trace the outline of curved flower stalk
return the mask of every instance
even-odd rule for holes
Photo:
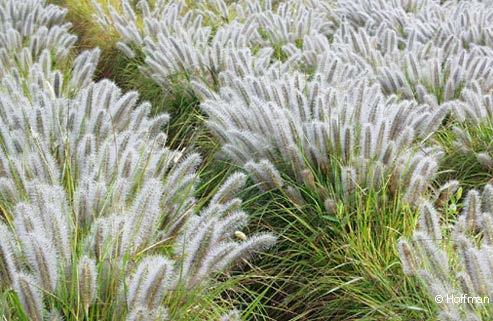
[[[379,0],[375,1],[367,0],[352,0],[338,3],[336,10],[336,16],[351,23],[356,28],[362,27],[374,34],[378,33],[382,27],[390,29],[400,34],[400,36],[405,37],[409,27],[415,25],[417,20],[424,20],[427,15],[439,8],[439,4],[435,1],[429,0],[395,0],[387,1]]]
[[[95,0],[94,3],[99,21],[104,27],[113,28],[122,36],[118,46],[129,58],[135,57],[138,53],[144,56],[145,62],[141,69],[147,75],[156,81],[160,85],[167,86],[172,76],[183,75],[188,79],[198,79],[209,85],[213,86],[218,73],[225,68],[224,61],[229,52],[248,47],[260,39],[256,23],[251,19],[244,23],[236,20],[229,23],[221,23],[213,29],[210,22],[206,21],[211,12],[190,7],[183,1],[169,2],[159,2],[152,8],[147,1],[140,1],[138,14],[127,0],[122,0],[122,13],[110,6],[107,14]],[[223,8],[220,14],[229,16],[229,10],[221,0],[218,8]],[[221,16],[217,16],[215,21],[222,21]]]
[[[488,2],[474,1],[469,2],[449,1],[442,4],[435,1],[373,1],[359,0],[342,2],[336,8],[336,15],[341,18],[339,30],[335,34],[331,48],[341,59],[369,72],[369,78],[373,81],[378,80],[386,94],[396,94],[406,99],[414,99],[421,103],[426,103],[432,106],[460,98],[461,90],[469,85],[471,81],[478,81],[485,92],[491,91],[492,79],[489,71],[493,56],[488,43],[488,33],[493,7]]]
[[[354,28],[363,28],[373,36],[391,30],[395,33],[399,42],[405,43],[411,35],[415,36],[417,41],[423,44],[432,41],[439,45],[443,44],[451,36],[460,41],[463,48],[469,48],[473,46],[480,46],[491,47],[491,27],[493,7],[489,1],[452,1],[412,0],[375,1],[367,0],[353,0],[338,3],[335,16],[339,18],[341,22],[348,21]]]
[[[490,2],[474,0],[465,2],[461,1],[447,1],[439,5],[436,2],[425,8],[424,15],[419,19],[421,23],[409,24],[418,34],[418,38],[424,40],[433,40],[440,44],[444,42],[451,36],[460,41],[462,47],[467,49],[476,46],[492,49],[492,37],[491,24],[493,21],[493,7]]]
[[[333,25],[330,21],[327,7],[322,1],[287,1],[275,4],[270,1],[255,1],[228,5],[222,0],[204,2],[195,6],[179,1],[167,3],[161,2],[152,7],[147,1],[140,1],[135,10],[127,1],[123,0],[121,12],[111,6],[106,10],[94,0],[98,22],[107,28],[114,28],[121,37],[118,47],[127,57],[132,58],[143,54],[144,63],[141,67],[141,71],[160,85],[168,86],[171,81],[181,77],[188,83],[192,80],[199,81],[205,86],[218,90],[218,75],[225,70],[236,72],[235,64],[231,65],[229,61],[237,61],[244,56],[253,57],[263,74],[268,73],[272,62],[276,65],[287,57],[295,55],[291,60],[299,60],[299,48],[306,40],[308,49],[312,38],[325,37],[333,31]],[[243,76],[240,72],[236,76]]]
[[[485,92],[491,90],[493,82],[490,69],[493,62],[493,57],[488,50],[478,46],[465,49],[461,46],[460,40],[451,36],[441,43],[434,39],[424,43],[418,41],[417,35],[414,31],[405,41],[400,40],[396,33],[391,30],[383,30],[381,34],[373,36],[364,29],[355,29],[344,23],[334,37],[334,41],[331,45],[332,50],[331,54],[346,63],[353,65],[371,81],[380,83],[383,91],[387,96],[395,94],[402,98],[428,104],[433,108],[450,101],[460,99],[462,90],[469,87],[472,81],[476,81]]]
[[[433,150],[414,151],[410,146],[420,135],[425,136],[436,130],[447,111],[444,107],[432,113],[429,107],[408,102],[397,103],[395,98],[385,98],[377,85],[370,86],[363,81],[348,84],[349,89],[335,88],[326,83],[332,78],[317,73],[314,80],[307,80],[301,73],[274,78],[262,77],[230,78],[230,86],[222,88],[219,95],[211,94],[201,107],[209,116],[208,124],[223,143],[223,152],[239,164],[246,164],[255,177],[267,179],[267,185],[279,188],[279,175],[274,168],[281,166],[284,174],[306,184],[307,174],[314,170],[329,176],[334,167],[340,167],[342,183],[345,195],[357,186],[368,187],[382,187],[392,175],[393,190],[409,188],[409,199],[414,202],[424,190],[437,169],[438,154]],[[421,187],[414,187],[418,180]]]
[[[431,49],[431,43],[424,46],[416,53],[407,53],[398,65],[392,64],[381,68],[379,80],[386,92],[403,94],[407,99],[413,97],[419,101],[428,101],[432,100],[434,104],[438,104],[460,98],[460,94],[463,88],[469,87],[472,81],[476,81],[485,92],[491,90],[493,83],[493,79],[490,71],[493,60],[491,55],[485,55],[478,47],[471,50],[460,49],[458,40],[449,38],[445,45],[436,49]]]
[[[36,62],[44,50],[48,50],[58,61],[67,56],[71,48],[76,40],[75,36],[69,33],[70,23],[64,23],[64,18],[66,14],[66,10],[54,5],[47,5],[45,0],[29,0],[25,1],[11,0],[2,0],[0,3],[0,66],[2,70],[0,76],[7,70],[14,67],[26,72],[33,63]]]
[[[477,81],[485,92],[490,91],[493,87],[493,78],[491,74],[491,66],[493,66],[493,61],[492,57],[484,56],[477,50],[473,50],[469,52],[461,50],[455,54],[451,54],[447,58],[443,59],[431,57],[427,59],[422,59],[412,54],[408,54],[403,65],[401,70],[394,65],[381,68],[379,80],[385,92],[401,94],[406,98],[413,98],[421,102],[425,101],[436,106],[444,102],[459,99],[462,89],[469,87],[472,81]],[[444,51],[441,56],[447,55]]]
[[[91,83],[77,93],[74,98],[63,97],[63,90],[49,84],[63,83],[63,79],[58,71],[46,75],[34,72],[41,67],[36,65],[31,74],[36,82],[30,83],[31,79],[17,81],[13,78],[6,78],[3,83],[9,91],[0,98],[1,104],[2,141],[4,152],[1,159],[3,175],[8,177],[19,186],[25,186],[26,182],[34,178],[53,184],[59,181],[62,174],[58,169],[68,166],[72,183],[76,185],[84,179],[108,182],[114,182],[115,176],[125,180],[139,178],[162,177],[173,164],[172,160],[178,155],[164,148],[165,136],[157,133],[167,120],[166,115],[151,119],[147,117],[150,107],[147,103],[137,106],[138,95],[134,91],[123,95],[118,87],[108,81],[97,83]],[[23,89],[26,82],[31,86],[29,95],[24,94]],[[80,77],[73,77],[69,82],[80,83]],[[155,169],[145,164],[155,164]],[[125,187],[129,190],[133,188],[131,184]],[[22,192],[23,187],[14,189]],[[76,59],[74,72],[78,64]],[[122,181],[117,183],[125,186]],[[61,92],[58,98],[56,92]]]
[[[29,316],[36,320],[46,313],[41,302],[53,295],[67,291],[60,283],[70,271],[77,271],[77,275],[68,276],[74,281],[67,287],[78,286],[82,309],[88,311],[95,302],[95,297],[111,300],[106,295],[115,291],[107,287],[116,283],[124,290],[126,283],[118,283],[120,273],[131,273],[136,267],[130,264],[140,252],[165,246],[176,253],[166,280],[149,279],[147,287],[157,287],[159,293],[143,296],[138,305],[123,305],[128,311],[128,319],[150,318],[163,319],[167,313],[161,305],[165,296],[184,284],[188,290],[197,289],[213,275],[254,250],[269,247],[275,239],[269,234],[254,235],[243,241],[236,236],[247,221],[247,215],[239,210],[240,202],[233,194],[243,185],[244,175],[237,175],[213,198],[213,202],[198,217],[193,194],[193,186],[197,179],[195,169],[201,159],[196,154],[185,157],[164,147],[166,137],[158,131],[166,117],[151,119],[147,117],[148,105],[136,106],[137,93],[122,94],[116,86],[108,81],[88,84],[72,98],[56,95],[49,81],[31,84],[31,93],[36,93],[32,99],[27,97],[19,84],[11,79],[5,79],[7,92],[0,95],[3,128],[2,141],[5,146],[2,163],[2,199],[17,205],[10,214],[14,220],[15,232],[2,225],[2,280],[10,280],[5,286],[19,284],[17,291]],[[74,242],[82,247],[83,257],[78,256],[79,251],[72,248]],[[101,276],[99,271],[104,266],[110,267]],[[74,226],[79,226],[88,232],[75,231]],[[73,196],[67,195],[63,189],[73,190]],[[14,244],[20,244],[21,249],[14,252]],[[184,239],[173,244],[173,238]],[[189,243],[190,235],[194,235],[193,243]],[[28,273],[25,280],[19,273]],[[30,272],[22,271],[27,264]],[[70,168],[69,174],[62,168]]]
[[[100,50],[96,48],[88,51],[84,51],[75,58],[70,67],[70,78],[64,79],[60,70],[52,68],[57,63],[51,58],[51,53],[47,50],[43,50],[39,57],[38,61],[27,67],[26,72],[20,72],[19,68],[13,67],[4,71],[8,72],[2,78],[1,83],[3,92],[8,92],[13,98],[26,100],[28,98],[31,100],[41,99],[39,93],[44,91],[51,97],[59,98],[63,96],[71,97],[78,93],[81,89],[87,86],[91,83],[96,69],[100,54]]]
[[[254,234],[247,238],[241,230],[247,223],[247,215],[240,210],[241,200],[235,196],[246,180],[243,174],[233,175],[205,207],[199,206],[194,198],[194,187],[197,181],[196,169],[200,162],[198,154],[183,155],[165,147],[166,137],[160,130],[169,116],[148,117],[150,106],[146,103],[138,104],[138,95],[134,92],[124,93],[108,79],[95,83],[90,80],[99,51],[82,53],[75,61],[70,78],[64,79],[59,70],[50,70],[46,54],[31,67],[31,74],[26,77],[14,72],[6,76],[0,84],[0,137],[2,148],[0,163],[0,195],[8,225],[0,221],[0,271],[2,278],[1,290],[13,288],[31,320],[42,320],[46,315],[57,319],[67,306],[81,316],[104,311],[99,305],[114,306],[113,313],[128,320],[163,320],[168,313],[163,303],[172,299],[175,291],[199,291],[214,275],[255,251],[271,246],[276,239],[270,234]],[[57,298],[66,300],[62,305]]]
[[[460,320],[485,320],[491,317],[493,311],[488,303],[493,293],[491,257],[493,253],[492,248],[492,238],[493,228],[491,214],[493,207],[493,189],[492,185],[486,185],[482,193],[472,189],[467,195],[464,208],[456,223],[450,228],[441,223],[439,212],[430,204],[426,201],[421,207],[421,216],[418,227],[414,233],[412,240],[401,240],[398,246],[403,268],[406,274],[416,276],[423,281],[431,296],[444,299],[436,302],[438,310],[438,319],[443,321]],[[463,301],[457,303],[461,296]]]
[[[280,2],[274,9],[270,0],[265,2],[264,8],[261,12],[257,12],[256,18],[263,33],[265,33],[267,40],[272,46],[299,45],[307,37],[318,35],[322,35],[327,36],[332,33],[335,27],[333,20],[330,13],[330,6],[322,1],[286,1]]]
[[[164,312],[163,299],[170,296],[184,284],[188,291],[198,288],[216,272],[223,270],[233,262],[256,249],[261,249],[271,245],[274,239],[270,234],[255,235],[244,241],[236,241],[235,232],[246,224],[246,214],[236,209],[240,203],[239,199],[230,199],[223,203],[212,203],[197,216],[192,206],[188,208],[189,213],[181,229],[176,232],[178,237],[188,241],[193,234],[192,243],[179,241],[174,244],[161,228],[159,222],[167,219],[167,213],[160,209],[158,200],[155,195],[149,196],[150,188],[144,187],[136,194],[134,203],[126,205],[131,209],[137,207],[141,212],[115,212],[98,219],[86,233],[73,227],[77,225],[71,202],[61,187],[32,182],[29,186],[29,200],[16,205],[13,211],[15,230],[11,230],[2,223],[0,227],[6,242],[2,242],[2,269],[11,280],[4,287],[13,286],[22,301],[26,312],[33,319],[38,320],[45,313],[41,303],[52,295],[62,295],[73,286],[77,287],[82,307],[86,312],[96,303],[95,298],[125,306],[130,321],[138,313]],[[153,247],[170,246],[177,259],[165,258]],[[139,207],[142,198],[148,198],[146,207]],[[124,297],[116,296],[115,283]],[[159,188],[159,183],[150,181],[153,188]],[[130,276],[125,280],[120,279],[121,274]],[[142,250],[147,254],[138,259]],[[245,178],[237,175],[234,180]],[[14,253],[13,244],[18,244]],[[241,189],[241,183],[234,182]],[[68,303],[76,304],[77,300]],[[62,280],[70,280],[68,284]]]
[[[122,11],[111,7],[106,11],[95,1],[98,21],[107,28],[115,28],[122,38],[119,47],[128,57],[143,55],[145,62],[141,70],[158,84],[167,86],[180,73],[186,82],[194,81],[217,91],[222,85],[219,75],[224,72],[233,72],[238,77],[246,76],[231,61],[237,62],[245,55],[251,57],[260,68],[260,75],[267,75],[274,69],[288,70],[294,68],[310,74],[325,60],[337,59],[354,66],[358,75],[380,83],[384,92],[427,104],[433,108],[443,103],[460,98],[461,90],[473,80],[479,81],[485,92],[491,90],[493,81],[490,72],[493,54],[487,44],[487,29],[467,23],[474,19],[481,26],[489,24],[491,5],[477,1],[469,3],[450,1],[444,4],[426,0],[369,1],[365,0],[340,2],[333,11],[320,1],[291,1],[274,4],[270,1],[227,5],[223,0],[204,2],[196,6],[181,2],[161,2],[153,6],[142,0],[135,8],[126,1],[122,1]],[[328,35],[334,35],[333,41],[329,41]],[[220,21],[213,26],[211,21]],[[451,24],[443,21],[458,21]]]
[[[385,94],[390,95],[395,94],[404,99],[409,99],[428,104],[434,108],[438,105],[461,99],[461,93],[464,88],[469,88],[472,82],[477,82],[485,93],[491,91],[492,85],[491,69],[493,54],[489,45],[489,28],[493,7],[488,2],[474,1],[469,2],[449,1],[442,4],[435,1],[373,1],[360,0],[341,2],[336,10],[336,15],[340,18],[339,27],[330,46],[332,53],[344,62],[357,66],[368,79],[380,83]]]
[[[473,83],[471,89],[465,90],[462,94],[462,101],[454,104],[453,108],[455,116],[460,123],[453,128],[455,139],[453,146],[455,150],[465,155],[471,155],[483,168],[489,172],[493,172],[493,151],[491,148],[491,141],[490,136],[493,130],[493,96],[490,94],[484,94],[480,87],[477,83]]]
[[[287,56],[287,60],[286,64],[294,66],[298,70],[308,73],[319,65],[321,60],[330,55],[332,50],[328,37],[320,34],[316,34],[314,35],[305,35],[301,45],[298,45],[290,43],[283,46],[283,53]]]

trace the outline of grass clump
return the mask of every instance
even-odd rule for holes
[[[70,0],[53,2],[67,6],[69,19],[80,36],[78,51],[97,46],[101,51],[80,59],[76,69],[70,67],[74,36],[58,42],[23,40],[27,48],[19,48],[15,37],[0,39],[0,63],[20,71],[7,77],[5,92],[23,92],[25,105],[36,103],[36,119],[22,125],[46,132],[39,122],[50,112],[44,107],[55,98],[73,102],[83,89],[93,90],[107,108],[98,116],[65,116],[67,124],[81,124],[68,142],[49,138],[50,156],[44,158],[32,151],[26,166],[17,138],[3,130],[0,137],[11,137],[12,145],[5,142],[12,182],[5,189],[4,220],[24,259],[21,268],[11,284],[0,301],[6,315],[40,319],[39,314],[60,313],[74,319],[115,318],[121,313],[129,318],[163,318],[164,308],[172,319],[238,319],[237,311],[227,312],[233,301],[243,308],[242,318],[256,320],[423,320],[488,319],[489,313],[472,316],[466,311],[445,311],[430,300],[426,290],[455,288],[423,268],[417,279],[404,275],[411,269],[401,254],[419,250],[399,242],[427,227],[438,236],[438,221],[453,222],[459,208],[471,206],[457,202],[459,181],[466,189],[485,184],[491,177],[493,154],[491,147],[493,108],[492,37],[489,31],[493,7],[485,1],[338,1],[188,1]],[[36,203],[26,191],[33,176],[63,189],[72,222],[85,194],[103,198],[76,229],[71,264],[59,264],[71,270],[60,301],[50,298],[29,300],[36,308],[26,307],[32,277],[50,289],[53,273],[38,273],[28,258],[35,246],[25,247],[16,228],[17,207]],[[165,213],[178,213],[176,230],[168,233],[169,216],[159,216],[159,235],[147,233],[153,239],[141,247],[117,245],[110,251],[127,253],[110,264],[117,272],[127,272],[137,278],[105,278],[106,262],[86,249],[97,217],[109,209],[134,213],[139,198],[164,187]],[[197,251],[222,255],[236,245],[257,248],[235,224],[245,226],[237,197],[219,203],[216,195],[238,190],[247,177],[236,173],[237,168],[249,174],[251,184],[240,192],[256,219],[248,231],[253,233],[267,229],[281,236],[278,247],[261,260],[260,268],[246,263],[218,277],[225,267],[213,271],[210,282],[200,283],[205,268],[197,269],[186,256],[176,250],[176,244],[187,245],[182,236],[191,229],[200,234],[206,226],[231,226],[225,238],[205,231]],[[194,271],[189,279],[178,273],[161,295],[149,293],[150,303],[131,305],[142,299],[143,288],[132,295],[130,291],[141,275],[152,276],[151,265],[169,273],[169,268]],[[470,254],[447,252],[454,263],[477,257],[483,271],[490,254],[463,241],[457,242]],[[76,274],[98,274],[97,281],[107,287],[105,299],[79,298],[74,292],[92,292],[91,277],[79,279]],[[140,95],[130,94],[118,109],[109,102],[121,93],[106,81],[92,83],[93,73],[97,79],[110,78],[124,91],[138,90]],[[148,169],[158,167],[158,184],[148,187]],[[423,215],[423,204],[433,204],[443,216]],[[116,192],[100,192],[101,185],[122,191],[123,202],[115,202]],[[112,163],[130,183],[108,173]],[[127,216],[112,223],[141,225]],[[89,170],[97,184],[80,180]],[[11,24],[21,38],[28,35],[19,25]],[[467,286],[480,274],[468,271]],[[89,57],[102,56],[97,69]],[[152,220],[152,210],[144,211],[143,220]],[[81,162],[87,150],[96,158]],[[12,120],[4,125],[10,130],[20,122]],[[95,135],[81,138],[77,134],[89,130]],[[491,232],[484,228],[474,242]],[[259,240],[271,243],[266,234],[259,234]],[[53,18],[56,24],[65,13],[58,12]],[[45,240],[35,239],[28,244],[44,244]],[[171,122],[163,122],[165,112],[171,116]],[[204,155],[200,166],[195,151]],[[18,78],[29,79],[19,87]],[[124,307],[119,311],[110,299]],[[48,97],[38,102],[39,92]],[[472,263],[460,268],[471,271]],[[432,257],[430,263],[445,263]],[[38,43],[52,43],[46,49]],[[154,305],[156,296],[163,305]],[[150,126],[141,129],[141,121]]]
[[[268,315],[276,320],[347,320],[351,319],[366,320],[394,320],[433,319],[435,309],[422,284],[406,276],[402,269],[396,244],[401,237],[412,235],[420,212],[400,195],[391,194],[386,188],[375,190],[361,190],[347,198],[335,198],[329,209],[322,202],[309,198],[312,193],[306,186],[299,186],[304,203],[293,203],[292,198],[284,194],[273,191],[253,203],[247,203],[258,216],[263,225],[280,236],[276,252],[257,263],[273,282],[266,285],[261,283],[253,287],[258,291],[264,288],[270,298],[264,302]],[[455,196],[445,205],[450,216],[455,216]]]

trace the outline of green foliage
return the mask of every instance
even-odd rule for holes
[[[444,149],[444,158],[442,162],[442,170],[438,179],[442,182],[453,178],[458,180],[467,187],[481,186],[488,182],[491,178],[491,172],[477,161],[476,153],[472,151],[465,152],[457,148],[456,144],[458,137],[449,126],[439,131],[435,136],[437,140]],[[486,150],[488,144],[493,136],[490,128],[484,131],[479,127],[471,127],[466,131],[471,134],[474,150],[481,151]],[[489,132],[492,134],[487,134]]]
[[[342,177],[341,160],[331,154],[330,168],[322,168],[307,161],[307,152],[300,148],[303,170],[292,170],[294,162],[282,160],[287,147],[283,145],[271,160],[283,179],[283,188],[258,190],[261,182],[252,182],[242,192],[244,207],[256,217],[249,231],[270,230],[280,236],[279,244],[255,265],[245,264],[225,274],[207,289],[207,295],[185,291],[177,292],[178,301],[166,302],[176,320],[218,320],[232,303],[242,310],[243,320],[340,320],[397,321],[434,320],[437,310],[421,281],[403,274],[396,244],[399,239],[412,236],[420,212],[405,200],[407,183],[392,187],[387,175],[376,189],[361,182],[348,196]],[[281,11],[283,1],[259,1],[260,5],[252,10],[235,6],[236,1],[187,1],[179,12],[203,13],[202,30],[212,28],[204,42],[193,43],[192,52],[204,53],[204,48],[211,49],[218,30],[236,21],[244,24],[248,15],[258,15],[259,37],[252,36],[247,46],[238,45],[256,60],[264,48],[272,49],[263,72],[268,86],[294,70],[302,72],[311,83],[318,74],[325,75],[337,64],[346,66],[335,78],[318,87],[351,87],[345,80],[364,78],[381,86],[383,94],[397,101],[418,102],[428,112],[450,113],[442,123],[441,117],[433,129],[417,139],[413,152],[437,145],[444,151],[435,178],[424,174],[429,184],[419,196],[434,200],[445,182],[455,179],[466,189],[484,185],[490,180],[493,170],[478,161],[478,153],[493,155],[493,128],[490,121],[470,122],[455,117],[464,99],[463,95],[473,81],[480,81],[480,92],[491,92],[489,52],[492,38],[489,33],[488,4],[478,1],[374,1],[370,0],[344,1],[330,5],[325,1],[302,2],[325,4],[307,8],[313,11],[305,16],[304,7],[291,0],[293,10]],[[124,39],[135,55],[131,59],[116,47],[121,35],[112,28],[103,28],[94,21],[94,9],[89,0],[55,0],[69,8],[68,16],[80,38],[77,50],[98,46],[103,50],[97,72],[98,78],[110,78],[123,89],[140,91],[139,102],[151,101],[153,114],[170,113],[171,120],[166,127],[169,146],[183,152],[201,152],[204,160],[198,172],[200,179],[196,194],[198,205],[206,204],[230,175],[242,165],[221,157],[220,151],[223,144],[205,124],[211,117],[199,109],[200,99],[189,83],[194,82],[207,86],[208,94],[218,94],[220,89],[232,89],[244,76],[234,57],[222,56],[220,67],[232,72],[236,77],[221,79],[221,73],[204,62],[198,71],[185,64],[179,72],[167,72],[157,81],[141,70],[153,46],[145,51],[131,39]],[[6,292],[0,300],[0,312],[13,320],[22,319],[20,302],[13,292]],[[440,206],[443,222],[453,222],[462,204],[461,190]],[[316,17],[314,28],[302,29],[303,37],[293,37],[301,17]],[[67,165],[64,174],[64,187],[73,191],[72,169]],[[131,3],[137,14],[136,20],[128,19],[144,35],[140,8]],[[121,0],[99,1],[105,10],[112,6],[122,13]],[[271,138],[278,134],[278,129],[255,133]],[[355,134],[355,156],[362,150],[359,136]],[[255,128],[258,116],[252,123],[239,128],[243,135],[245,129]],[[229,100],[220,117],[234,109]],[[194,36],[194,29],[183,22],[185,32]],[[281,126],[289,134],[292,123],[286,122]],[[466,145],[454,126],[468,137]],[[336,64],[321,68],[325,59]],[[262,78],[254,70],[248,77]],[[417,64],[416,71],[409,67],[409,62]],[[312,98],[303,87],[304,98]],[[263,109],[269,99],[258,103]],[[248,107],[240,106],[236,116]],[[355,133],[359,132],[361,124],[356,124]],[[238,148],[238,140],[229,144]],[[279,106],[283,112],[288,103]],[[333,140],[327,139],[325,147]]]
[[[403,275],[397,250],[395,245],[400,237],[412,234],[419,213],[400,198],[391,196],[384,190],[376,190],[354,195],[348,200],[339,199],[334,205],[335,212],[330,213],[318,199],[309,199],[310,191],[300,185],[306,202],[302,205],[294,204],[288,196],[273,192],[247,202],[248,209],[258,215],[258,221],[280,236],[275,253],[270,253],[257,264],[271,282],[260,282],[253,288],[266,290],[269,295],[265,305],[269,316],[276,320],[395,320],[432,319],[434,309],[425,291],[417,281]]]

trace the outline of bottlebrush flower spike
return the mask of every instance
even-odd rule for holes
[[[164,2],[152,5],[147,1],[141,1],[138,6],[140,10],[134,10],[127,0],[121,0],[121,10],[109,5],[107,11],[94,1],[95,19],[103,28],[112,28],[122,38],[117,47],[128,57],[135,57],[135,49],[145,55],[145,61],[141,68],[143,73],[160,85],[167,86],[175,75],[185,76],[186,82],[190,80],[210,88],[217,89],[219,73],[229,71],[242,78],[252,71],[245,67],[245,54],[254,60],[256,74],[265,74],[279,68],[286,70],[288,65],[298,64],[302,60],[310,59],[314,61],[322,50],[319,41],[334,31],[335,23],[329,6],[321,1],[304,2],[300,1],[275,3],[256,1],[227,5],[222,1],[210,1],[206,3],[189,3],[182,1],[168,3]],[[278,48],[290,58],[288,63],[281,63],[282,57],[273,56],[273,46]],[[220,22],[211,27],[209,21]],[[296,47],[303,43],[301,51]],[[256,46],[260,50],[251,50]],[[273,65],[271,60],[278,60]],[[142,20],[143,24],[136,22]]]
[[[442,206],[448,202],[454,193],[458,190],[459,186],[459,182],[455,180],[451,180],[442,185],[438,190],[435,196],[436,200],[435,199],[435,203],[438,207]]]
[[[77,38],[69,32],[71,24],[63,22],[68,10],[52,5],[46,5],[46,1],[29,0],[25,1],[7,0],[0,3],[0,65],[2,70],[1,75],[13,68],[19,67],[25,71],[29,70],[29,67],[39,59],[41,54],[46,50],[53,52],[57,60],[64,59],[69,53]]]
[[[85,310],[87,311],[89,307],[94,301],[96,299],[97,283],[97,279],[96,262],[92,259],[86,256],[83,256],[78,263],[78,267],[77,271],[78,275],[78,294],[79,292],[81,302]]]
[[[432,111],[429,106],[406,102],[397,102],[392,98],[387,98],[382,95],[377,85],[370,85],[362,81],[353,83],[348,90],[335,88],[326,83],[324,77],[317,74],[311,81],[299,73],[267,77],[233,77],[229,85],[222,88],[219,95],[205,101],[201,106],[209,116],[208,124],[222,142],[224,154],[248,169],[257,180],[263,179],[267,186],[282,186],[279,176],[265,165],[255,164],[262,159],[268,159],[272,165],[285,168],[285,173],[304,184],[303,175],[307,167],[316,168],[325,173],[334,167],[330,164],[337,159],[347,169],[341,176],[345,183],[345,194],[352,191],[355,186],[378,188],[388,177],[392,177],[392,190],[407,189],[409,202],[415,203],[428,187],[429,180],[436,171],[440,153],[431,149],[420,151],[409,148],[412,142],[435,131],[447,113],[445,108]],[[264,133],[276,133],[269,136]]]
[[[58,265],[58,258],[52,245],[49,243],[44,235],[38,235],[34,233],[30,233],[19,238],[24,248],[24,252],[30,265],[34,272],[37,282],[42,289],[49,292],[54,292],[56,288],[59,276]]]
[[[127,301],[129,307],[135,307],[144,306],[151,310],[159,308],[167,291],[171,290],[174,288],[176,280],[176,274],[174,271],[173,262],[163,257],[157,256],[152,257],[148,257],[138,265],[136,274],[132,277],[130,290]]]
[[[237,321],[241,320],[239,311],[234,310],[232,311],[231,311],[221,317],[220,321]]]
[[[16,292],[19,296],[21,302],[29,318],[34,321],[43,321],[43,296],[39,285],[34,278],[27,274],[22,273],[18,273],[15,280],[14,284],[14,288]]]
[[[12,286],[16,276],[17,271],[16,260],[14,254],[14,249],[13,238],[12,234],[7,227],[2,223],[0,223],[0,273],[1,279],[0,288]]]
[[[462,92],[461,101],[455,103],[452,107],[453,113],[459,124],[453,128],[455,139],[454,146],[460,154],[469,155],[476,160],[479,165],[488,172],[493,171],[493,152],[490,147],[489,140],[484,134],[492,128],[493,118],[493,96],[482,89],[478,82],[472,82],[470,88],[466,89]]]
[[[65,79],[60,71],[52,67],[46,51],[42,53],[38,62],[29,62],[29,73],[12,70],[0,80],[0,140],[4,148],[0,156],[0,189],[2,205],[9,220],[9,227],[1,224],[0,272],[6,281],[1,284],[1,291],[12,286],[30,319],[42,321],[45,307],[53,308],[55,298],[65,295],[70,288],[78,289],[79,299],[67,302],[71,310],[100,318],[98,304],[108,302],[122,307],[119,317],[133,320],[165,317],[164,301],[172,299],[175,282],[183,282],[191,288],[197,288],[236,261],[259,249],[271,246],[275,238],[269,234],[253,234],[240,243],[234,233],[247,223],[246,214],[238,211],[241,201],[233,195],[241,189],[245,179],[243,174],[236,174],[221,188],[208,206],[199,205],[194,196],[200,155],[194,154],[183,157],[181,152],[166,148],[166,135],[159,130],[168,119],[167,115],[149,117],[150,104],[138,102],[138,94],[134,92],[124,93],[111,81],[105,80],[96,83],[91,80],[100,51],[95,50],[78,55]],[[119,277],[123,274],[134,275],[142,264],[157,256],[162,264],[152,265],[145,275],[142,286],[134,287],[139,295],[127,293],[127,280]],[[178,249],[192,230],[205,238],[196,240],[197,248],[189,247],[172,259],[162,256],[162,247]],[[137,304],[130,304],[126,297],[136,297]],[[228,254],[217,250],[224,245],[228,247]],[[202,258],[196,261],[186,261],[191,257]],[[178,273],[188,269],[190,274]],[[115,287],[122,290],[115,294]]]
[[[491,261],[493,253],[491,246],[492,221],[490,212],[484,211],[492,207],[492,200],[488,196],[492,185],[486,185],[482,194],[473,189],[468,193],[463,212],[452,227],[446,222],[440,222],[437,210],[427,210],[422,213],[421,222],[428,221],[433,223],[420,223],[418,230],[414,233],[412,241],[400,240],[399,245],[399,251],[404,269],[407,273],[418,276],[425,284],[429,291],[431,296],[440,295],[449,295],[460,296],[462,293],[469,297],[489,297],[493,292]],[[486,312],[480,305],[459,305],[444,301],[438,305],[438,319],[443,320],[481,320]],[[431,208],[430,203],[425,206]]]

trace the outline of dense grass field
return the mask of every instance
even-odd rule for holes
[[[488,321],[493,314],[493,230],[493,3],[483,0],[0,0],[0,321],[193,320],[234,321],[359,320],[372,321]]]

